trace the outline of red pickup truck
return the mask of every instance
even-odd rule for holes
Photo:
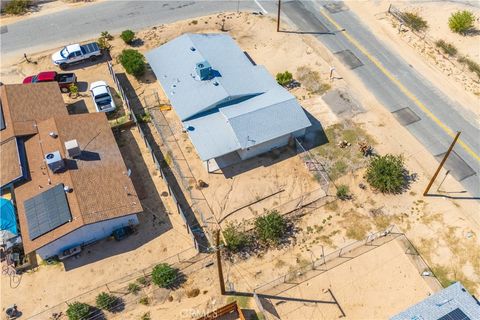
[[[76,75],[73,73],[58,73],[54,71],[47,71],[43,72],[40,72],[38,75],[26,77],[23,81],[24,84],[30,83],[47,82],[54,82],[52,81],[58,82],[61,92],[65,93],[69,92],[69,88],[71,84],[75,84],[77,81]]]

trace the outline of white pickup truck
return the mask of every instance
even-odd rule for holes
[[[81,62],[88,59],[91,61],[94,61],[103,54],[101,50],[96,42],[93,42],[85,45],[74,44],[66,46],[52,55],[52,60],[54,64],[59,66],[62,70],[67,68],[69,65]]]

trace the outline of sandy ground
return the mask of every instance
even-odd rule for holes
[[[375,35],[396,52],[401,52],[402,57],[418,70],[431,82],[454,101],[458,101],[463,108],[468,112],[466,116],[479,120],[480,111],[479,107],[480,101],[480,84],[476,75],[466,70],[463,65],[453,64],[438,53],[434,46],[429,46],[417,36],[406,29],[399,34],[398,25],[392,17],[386,13],[391,2],[382,0],[376,1],[362,0],[364,1],[346,1],[348,7],[356,13],[370,29],[374,30]],[[392,3],[396,7],[402,10],[415,12],[421,15],[428,23],[429,27],[426,32],[426,36],[430,43],[442,39],[455,45],[460,55],[468,56],[476,62],[480,62],[480,35],[464,36],[451,32],[448,27],[448,19],[451,13],[460,10],[469,10],[475,12],[476,16],[480,16],[480,8],[468,6],[458,2],[438,1],[431,2],[409,1],[397,1]],[[480,29],[478,20],[475,28]]]
[[[12,15],[2,14],[0,17],[0,25],[6,25],[14,23],[18,21],[40,16],[57,12],[73,8],[76,8],[94,3],[105,0],[98,0],[80,1],[76,2],[72,1],[64,1],[58,0],[56,1],[48,2],[40,4],[36,6],[32,6],[29,11],[23,15]]]
[[[345,319],[387,319],[391,316],[407,308],[418,301],[424,299],[432,292],[405,254],[403,248],[394,240],[352,260],[345,263],[279,294],[283,297],[304,299],[308,300],[333,302],[332,296],[325,290],[330,289],[339,304],[345,313]],[[276,300],[271,300],[281,319],[336,319],[342,315],[336,304],[295,301],[283,300],[282,304]]]
[[[234,289],[251,291],[257,286],[267,282],[289,270],[295,269],[311,259],[312,253],[318,257],[323,248],[330,251],[354,239],[361,239],[370,232],[383,229],[393,222],[406,233],[443,281],[460,280],[474,293],[480,294],[480,226],[479,203],[475,200],[454,198],[458,196],[465,197],[460,184],[448,175],[441,187],[453,198],[431,197],[425,198],[420,195],[438,163],[393,117],[365,88],[355,75],[344,67],[312,36],[281,33],[274,33],[275,26],[274,19],[243,14],[226,15],[226,27],[258,64],[264,64],[271,73],[287,70],[295,71],[297,67],[304,64],[319,72],[323,82],[328,78],[328,66],[333,64],[342,80],[335,80],[333,87],[345,89],[360,102],[366,110],[351,119],[377,140],[375,148],[380,154],[391,153],[405,155],[407,168],[419,177],[402,195],[382,195],[369,189],[363,190],[358,187],[360,182],[364,183],[362,170],[350,172],[336,182],[349,185],[354,197],[352,201],[336,202],[314,210],[298,222],[299,231],[296,244],[282,249],[272,250],[264,255],[225,266],[226,277]],[[195,23],[185,21],[166,26],[159,26],[140,32],[139,36],[145,43],[137,49],[144,51],[157,46],[184,32],[218,32],[222,15],[197,18]],[[299,90],[294,92],[304,107],[326,127],[345,121],[335,115],[320,96],[307,94]],[[12,66],[2,66],[1,78],[14,81],[32,72],[31,66],[23,62]],[[158,84],[141,82],[129,79],[140,98],[149,97]],[[82,291],[83,287],[64,285],[67,292],[55,292],[56,297],[51,297],[52,302]],[[81,267],[63,274],[56,269],[40,268],[65,277],[64,284],[71,272],[82,269]],[[116,38],[112,54],[114,58],[124,46]],[[166,304],[143,307],[147,309],[171,310]],[[304,294],[318,291],[314,285],[304,290]],[[10,302],[14,295],[20,293],[18,289],[9,291]],[[98,283],[105,282],[105,276],[95,273],[99,278]],[[137,263],[143,263],[144,256],[135,256]],[[168,238],[164,234],[148,244]],[[439,186],[440,178],[432,188],[436,193]],[[31,58],[40,61],[45,52]],[[301,164],[292,162],[298,170],[304,170]],[[102,260],[121,259],[119,255]],[[92,79],[91,75],[81,74],[86,79]],[[33,295],[45,299],[40,292]],[[415,296],[416,302],[424,296]],[[4,288],[8,283],[2,278]],[[211,280],[205,286],[214,285]],[[139,146],[142,151],[144,145],[140,142]],[[178,238],[169,238],[171,243]],[[38,285],[38,290],[47,290]],[[365,301],[366,305],[376,301]],[[39,304],[30,308],[41,308]],[[210,187],[217,182],[213,179]],[[203,306],[207,302],[198,301]],[[4,294],[2,289],[2,306]]]

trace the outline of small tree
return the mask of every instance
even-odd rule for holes
[[[336,196],[341,200],[347,200],[351,198],[349,187],[346,185],[340,185],[337,189]]]
[[[163,288],[167,288],[173,284],[178,275],[178,270],[170,266],[170,265],[166,263],[162,263],[155,266],[152,271],[152,282],[157,285]]]
[[[132,74],[136,77],[143,75],[145,71],[145,58],[141,53],[136,50],[132,49],[124,49],[119,56],[119,60],[122,65],[125,69],[128,74]]]
[[[240,231],[238,225],[234,225],[233,223],[229,223],[223,231],[223,233],[226,243],[226,248],[231,251],[234,252],[240,250],[248,244],[248,237],[245,233]]]
[[[30,0],[12,0],[10,1],[5,3],[5,8],[4,6],[3,12],[10,14],[17,15],[21,15],[27,12],[28,7],[31,5],[32,1]]]
[[[366,174],[366,178],[370,185],[384,193],[400,193],[405,185],[405,178],[404,173],[405,171],[403,159],[402,157],[389,154],[388,155],[375,157],[370,162]]]
[[[282,73],[277,73],[276,78],[276,80],[280,85],[285,86],[292,82],[293,79],[293,75],[288,71],[286,71]]]
[[[280,241],[284,234],[286,230],[287,224],[285,220],[279,213],[277,210],[273,210],[262,216],[257,217],[255,220],[255,230],[259,240],[264,243],[269,244],[276,244]]]
[[[464,10],[462,11],[458,11],[452,14],[449,19],[448,21],[449,27],[453,32],[458,33],[464,35],[471,29],[474,27],[475,16],[474,15],[471,11]]]
[[[123,41],[127,44],[131,44],[135,37],[135,33],[131,30],[126,30],[122,32],[120,36]]]
[[[115,303],[117,299],[114,295],[109,294],[105,292],[103,292],[96,296],[96,306],[100,309],[106,310],[110,310]]]
[[[423,31],[427,29],[428,25],[427,21],[422,18],[419,14],[412,12],[402,12],[401,16],[406,26],[416,31]]]
[[[89,314],[90,312],[91,307],[87,304],[79,302],[72,302],[74,303],[68,305],[68,308],[66,312],[67,315],[69,320],[85,320]]]

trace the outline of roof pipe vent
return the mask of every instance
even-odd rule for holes
[[[190,47],[190,49],[192,52],[196,51],[195,47],[191,46],[193,47]]]

